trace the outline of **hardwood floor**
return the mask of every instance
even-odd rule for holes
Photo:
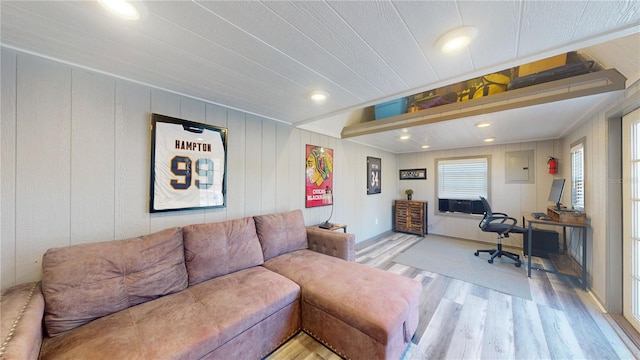
[[[421,299],[419,325],[411,347],[407,351],[405,359],[640,359],[640,351],[619,337],[608,315],[603,314],[590,294],[582,290],[580,284],[565,277],[543,272],[533,272],[529,281],[533,300],[520,298],[452,278],[395,263],[391,259],[423,238],[417,236],[390,232],[356,246],[356,261],[416,279],[422,282],[424,288]],[[311,359],[339,359],[341,358],[306,334],[301,332],[266,358],[270,360]],[[546,259],[533,257],[532,261],[538,266],[551,267]]]

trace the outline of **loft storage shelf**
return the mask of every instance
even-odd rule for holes
[[[378,120],[360,123],[344,127],[341,134],[342,139],[392,130],[478,115],[553,102],[625,89],[626,78],[615,69],[608,69],[599,71],[507,91],[476,99],[448,104]]]

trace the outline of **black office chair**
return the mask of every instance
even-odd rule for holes
[[[492,264],[495,258],[505,256],[515,261],[515,266],[520,267],[522,262],[519,255],[502,249],[502,237],[509,237],[509,233],[519,233],[524,234],[526,230],[522,227],[517,226],[517,220],[503,213],[493,212],[488,202],[484,197],[480,197],[484,208],[484,216],[478,225],[483,232],[493,232],[498,234],[497,249],[489,249],[477,250],[473,255],[478,256],[480,252],[488,252],[492,257],[487,261]]]

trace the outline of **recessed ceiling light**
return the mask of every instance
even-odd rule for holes
[[[427,145],[424,145],[420,147],[423,149],[427,149],[431,146]]]
[[[319,104],[324,103],[327,99],[329,95],[329,93],[325,91],[321,90],[314,90],[309,95],[312,101]]]
[[[491,123],[487,122],[479,122],[481,123],[476,123],[475,126],[479,128],[482,128],[491,126]]]
[[[476,37],[478,33],[478,29],[474,27],[470,26],[463,26],[451,30],[445,33],[438,38],[435,44],[436,48],[440,49],[444,53],[450,53],[465,47]]]
[[[115,15],[122,18],[130,20],[138,20],[140,17],[140,11],[130,2],[126,0],[97,0],[103,7]]]
[[[399,139],[402,140],[407,140],[411,138],[411,135],[407,134],[404,134],[400,136]]]
[[[482,141],[486,142],[491,142],[495,141],[495,138],[487,138]]]

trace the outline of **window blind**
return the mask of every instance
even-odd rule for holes
[[[488,191],[488,157],[480,158],[450,159],[437,160],[438,175],[438,199],[477,200],[480,196],[487,197]]]
[[[571,172],[572,186],[571,197],[572,207],[577,210],[584,211],[584,145],[581,143],[571,148]]]

